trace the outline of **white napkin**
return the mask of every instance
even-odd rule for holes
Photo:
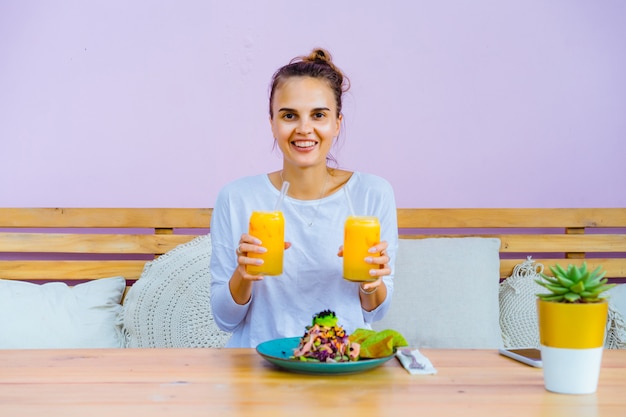
[[[428,374],[435,374],[438,372],[434,367],[429,359],[421,353],[418,349],[401,348],[396,352],[396,356],[402,365],[410,374],[414,375],[419,374],[423,375]],[[411,366],[412,362],[411,355],[416,360],[418,367]]]

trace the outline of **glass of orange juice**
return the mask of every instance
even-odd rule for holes
[[[368,273],[374,266],[365,262],[365,258],[369,256],[376,256],[376,254],[369,253],[368,249],[380,242],[380,224],[378,218],[373,216],[350,216],[346,219],[344,231],[343,262],[343,277],[347,280],[360,282],[371,281],[377,280]]]
[[[262,246],[266,248],[268,252],[262,253],[254,253],[250,252],[247,256],[251,258],[260,258],[265,262],[261,265],[246,265],[246,269],[249,274],[256,275],[269,275],[273,276],[282,274],[283,270],[284,240],[284,219],[282,211],[254,211],[251,215],[249,222],[249,234],[261,240]]]

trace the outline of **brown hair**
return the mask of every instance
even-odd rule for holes
[[[291,60],[290,63],[278,69],[273,75],[272,80],[269,101],[269,109],[270,117],[273,118],[273,112],[272,107],[275,91],[280,84],[290,77],[305,76],[324,80],[334,93],[337,109],[337,116],[341,115],[342,103],[342,96],[344,92],[348,91],[350,84],[348,79],[338,67],[333,64],[332,57],[328,51],[320,48],[316,48],[307,56],[297,57]]]

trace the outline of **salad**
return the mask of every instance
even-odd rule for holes
[[[338,324],[338,320],[334,312],[329,310],[324,310],[313,317],[312,324],[306,328],[305,333],[301,339],[299,344],[294,351],[293,358],[305,361],[334,362],[345,362],[358,360],[359,356],[360,347],[359,343],[351,342],[344,329]]]
[[[296,360],[321,362],[330,363],[355,361],[361,359],[382,358],[393,354],[397,347],[409,345],[399,332],[390,329],[379,331],[368,329],[357,329],[350,335],[346,334],[345,330],[338,324],[338,320],[334,312],[330,310],[325,310],[313,316],[312,324],[307,326],[305,332],[294,351],[292,358]]]

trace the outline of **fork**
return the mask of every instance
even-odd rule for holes
[[[424,369],[425,367],[426,366],[418,362],[417,361],[415,357],[409,348],[403,348],[399,350],[402,355],[406,357],[411,359],[409,366],[410,369]]]

